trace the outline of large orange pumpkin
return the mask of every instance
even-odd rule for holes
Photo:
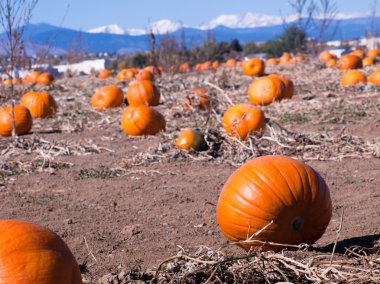
[[[207,89],[202,88],[198,87],[191,91],[189,95],[185,98],[183,105],[184,109],[188,110],[196,107],[202,110],[208,109],[211,105],[211,101],[209,95],[207,95],[208,91]]]
[[[102,71],[101,69],[98,75],[98,78],[103,79],[105,79],[111,76],[112,76],[113,72],[106,69],[102,69]]]
[[[352,54],[348,54],[344,55],[339,59],[337,64],[339,69],[342,70],[357,69],[362,67],[362,63],[361,59],[357,56]]]
[[[27,133],[32,129],[33,119],[31,115],[29,110],[25,107],[21,105],[14,105],[14,112],[15,119],[16,135],[22,135]],[[11,106],[7,106],[0,109],[0,135],[5,136],[11,136],[13,127],[12,126],[12,110]]]
[[[141,80],[137,81],[131,82],[127,91],[126,96],[129,105],[134,106],[140,105],[143,104],[152,106],[156,106],[159,104],[160,96],[159,90],[157,88],[151,81],[147,80]]]
[[[53,232],[41,226],[28,222],[17,220],[0,220],[0,242],[1,246],[0,255],[0,283],[27,284],[82,284],[82,279],[79,267],[69,248],[61,238]]]
[[[289,79],[285,77],[275,74],[270,74],[268,77],[272,78],[276,78],[280,80],[284,83],[286,89],[282,98],[280,99],[290,99],[293,97],[294,93],[294,83]]]
[[[269,250],[277,251],[285,247],[264,243],[271,242],[280,244],[297,245],[304,243],[312,244],[322,236],[332,216],[332,204],[328,187],[322,177],[311,167],[303,163],[284,156],[263,156],[249,161],[236,170],[229,178],[225,184],[220,194],[217,206],[217,219],[222,233],[233,242],[239,242],[242,247],[248,250],[252,246],[261,246],[264,251]],[[265,227],[269,226],[255,237],[252,235]],[[251,237],[249,241],[243,242]]]
[[[192,149],[196,151],[201,151],[207,149],[207,144],[202,133],[200,131],[187,128],[182,131],[175,144],[177,148],[178,148],[186,150]]]
[[[373,72],[368,78],[368,82],[371,84],[376,85],[380,85],[380,70],[377,70]]]
[[[341,85],[345,87],[355,87],[360,83],[365,85],[367,82],[366,76],[362,73],[359,71],[355,70],[352,70],[348,71],[342,76],[341,81]]]
[[[252,105],[244,103],[240,103],[242,104],[237,104],[231,107],[224,113],[222,123],[223,123],[223,127],[228,135],[243,140],[247,138],[250,133],[262,134],[264,132],[266,123],[265,118],[264,112],[260,109]]]
[[[264,74],[265,69],[265,65],[264,61],[258,58],[251,58],[253,59],[246,60],[243,62],[242,63],[242,70],[245,75],[250,76],[260,76]]]
[[[52,74],[48,72],[47,72],[40,74],[37,79],[37,84],[42,85],[49,85],[53,82],[54,78]]]
[[[111,108],[120,106],[123,102],[124,101],[124,97],[123,93],[117,86],[113,85],[109,85],[109,86],[104,87],[99,90],[93,94],[91,101],[91,104],[93,108],[102,110],[106,108]]]
[[[263,77],[252,82],[248,90],[248,97],[251,103],[255,105],[267,105],[271,104],[274,100],[280,100],[285,96],[286,88],[284,84],[280,79],[271,77]]]
[[[28,108],[33,118],[43,118],[52,117],[56,113],[57,109],[57,104],[52,96],[45,92],[28,92],[22,96],[21,101],[20,99],[20,104]]]
[[[122,116],[122,127],[125,133],[132,136],[154,135],[163,130],[165,130],[166,122],[164,118],[161,113],[148,106],[144,105],[139,105],[135,107],[133,106],[128,106],[125,110]]]

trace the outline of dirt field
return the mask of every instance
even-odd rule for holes
[[[22,137],[15,146],[11,139],[0,138],[1,161],[0,168],[2,176],[0,193],[1,205],[1,218],[15,218],[36,222],[57,232],[68,244],[83,270],[86,283],[98,283],[99,279],[111,272],[128,271],[140,266],[142,270],[153,270],[165,259],[176,254],[181,247],[187,250],[202,245],[214,250],[234,255],[243,254],[242,249],[229,245],[216,224],[215,207],[221,187],[238,165],[255,156],[269,154],[284,154],[303,160],[320,172],[330,187],[333,204],[333,217],[326,232],[316,245],[329,252],[335,240],[344,207],[344,213],[337,251],[342,253],[345,247],[356,245],[371,247],[380,237],[380,89],[365,87],[354,90],[344,90],[339,87],[340,71],[321,69],[313,61],[284,69],[274,68],[266,70],[287,76],[296,83],[296,96],[291,100],[273,104],[263,109],[271,123],[262,139],[253,138],[243,145],[225,136],[220,123],[221,115],[228,105],[225,95],[235,103],[247,101],[247,89],[251,79],[243,76],[239,69],[197,74],[164,75],[157,83],[162,92],[162,103],[158,108],[167,119],[167,131],[155,137],[139,138],[128,137],[121,131],[120,120],[124,107],[103,112],[93,111],[90,106],[91,94],[100,87],[117,81],[113,79],[101,80],[84,76],[73,78],[59,78],[49,91],[57,100],[60,109],[56,118],[34,122],[33,133]],[[207,132],[214,148],[206,153],[187,153],[174,149],[174,139],[183,127],[196,127]],[[200,85],[209,89],[215,101],[215,112],[183,111],[181,103],[190,90]],[[208,82],[221,88],[224,93],[204,82]],[[364,70],[368,75],[373,68]]]

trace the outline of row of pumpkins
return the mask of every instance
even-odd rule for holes
[[[217,205],[217,218],[221,231],[227,238],[248,250],[253,246],[258,246],[265,250],[278,251],[288,246],[303,243],[311,244],[321,237],[330,221],[332,213],[332,207],[329,189],[321,176],[314,169],[303,163],[284,156],[263,156],[252,160],[241,166],[229,177],[220,194]],[[67,246],[59,236],[44,227],[24,221],[14,220],[0,220],[0,242],[2,246],[0,253],[0,283],[81,284],[82,280],[78,264]],[[245,103],[232,106],[223,114],[223,126],[228,134],[239,139],[244,139],[252,132],[262,132],[265,127],[264,113],[258,106],[293,97],[294,85],[290,80],[278,75],[271,75],[254,80],[249,88],[248,95],[251,104]],[[153,81],[139,78],[130,84],[125,97],[130,105],[123,112],[122,125],[125,132],[131,135],[146,135],[155,134],[165,128],[165,119],[159,112],[151,107],[159,104],[160,94]],[[124,99],[124,94],[117,86],[111,85],[98,90],[92,97],[91,103],[93,107],[100,110],[121,105]],[[45,93],[33,93],[33,98],[29,100],[40,106],[34,105],[30,110],[31,115],[42,117],[54,115],[56,105],[52,97]],[[177,147],[186,149],[193,148],[197,150],[207,146],[201,133],[187,128],[177,141]],[[205,109],[210,107],[210,100],[205,89],[197,88],[184,100],[184,108],[196,108]],[[243,72],[252,76],[259,76],[263,74],[265,65],[262,61],[255,59],[242,64]],[[20,109],[28,109],[22,106],[16,106],[15,111],[17,115]],[[24,105],[28,100],[24,98],[32,95],[26,95],[20,100]]]

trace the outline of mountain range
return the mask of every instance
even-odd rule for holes
[[[30,24],[25,27],[23,39],[26,43],[27,53],[32,55],[42,50],[47,50],[52,54],[63,54],[69,51],[130,53],[149,50],[149,38],[147,34],[151,29],[157,35],[155,39],[159,42],[162,37],[173,36],[179,40],[184,33],[187,47],[201,44],[205,39],[211,35],[218,41],[230,41],[235,38],[244,43],[249,41],[262,42],[273,39],[282,33],[287,25],[291,25],[296,19],[293,15],[283,19],[282,17],[248,13],[243,15],[222,15],[203,25],[194,27],[167,20],[163,20],[152,23],[147,29],[124,29],[115,24],[82,31],[49,25],[44,23],[40,24]],[[324,40],[350,40],[364,37],[371,25],[376,27],[380,25],[380,17],[371,18],[359,15],[338,14],[336,18],[332,20]],[[314,20],[314,25],[308,28],[307,35],[312,38],[317,38],[319,28],[322,24],[322,20],[318,18]],[[0,33],[0,40],[4,39],[5,35]]]

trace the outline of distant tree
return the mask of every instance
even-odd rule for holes
[[[133,66],[141,68],[147,65],[149,61],[149,56],[147,54],[143,53],[138,53],[132,58],[132,62]]]
[[[244,45],[243,50],[244,53],[247,54],[251,54],[255,53],[259,51],[259,49],[256,43],[252,41],[253,42],[248,42]]]
[[[242,52],[243,50],[242,46],[241,46],[239,41],[237,41],[239,40],[235,38],[230,42],[228,47],[230,51],[235,52]]]

